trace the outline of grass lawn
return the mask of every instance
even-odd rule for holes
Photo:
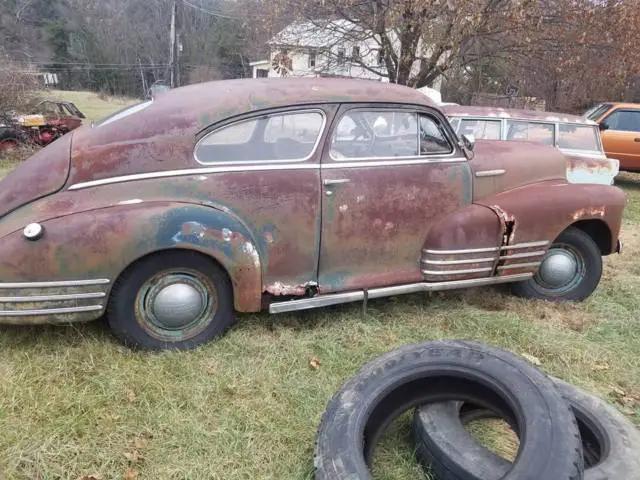
[[[362,315],[360,303],[282,316],[238,315],[236,326],[222,339],[191,352],[135,353],[118,345],[102,322],[66,327],[0,327],[0,479],[81,479],[92,475],[97,479],[313,479],[313,451],[316,427],[329,398],[341,383],[370,358],[406,343],[442,338],[473,339],[536,357],[545,371],[599,394],[616,404],[633,421],[640,422],[640,336],[638,315],[640,303],[640,191],[640,176],[621,174],[618,183],[630,196],[623,229],[625,253],[606,258],[604,278],[595,295],[583,304],[554,305],[512,298],[505,287],[428,295],[422,294],[370,301],[367,316]],[[374,464],[376,479],[427,478],[413,458],[407,415],[393,425],[378,448]],[[473,428],[489,445],[499,451],[512,449],[491,432],[490,428]],[[310,359],[319,360],[319,368],[310,368]]]
[[[140,101],[136,99],[117,97],[104,96],[93,92],[81,91],[72,91],[50,90],[43,94],[43,96],[51,97],[73,102],[86,117],[85,122],[90,121],[96,121],[129,105],[134,104]]]

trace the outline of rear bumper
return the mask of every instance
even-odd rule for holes
[[[56,323],[56,324],[89,321],[98,318],[104,313],[110,280],[106,279],[89,279],[87,280],[77,280],[46,282],[0,283],[0,324],[22,325]]]

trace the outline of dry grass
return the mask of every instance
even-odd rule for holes
[[[141,100],[119,97],[114,97],[98,93],[82,91],[73,91],[51,90],[43,93],[43,95],[64,100],[73,102],[87,117],[85,121],[96,121],[112,113],[125,107],[139,102]]]
[[[473,339],[539,358],[543,370],[606,397],[637,422],[640,417],[640,407],[629,399],[640,392],[640,333],[638,315],[640,308],[640,176],[623,174],[619,183],[631,197],[623,229],[626,253],[606,259],[605,278],[594,296],[583,304],[560,306],[514,299],[503,288],[432,295],[420,294],[370,302],[367,316],[361,314],[361,305],[348,305],[282,316],[242,315],[226,337],[192,352],[134,353],[118,345],[101,321],[72,327],[0,327],[0,479],[77,479],[89,474],[104,480],[138,472],[138,479],[313,479],[313,450],[316,427],[328,400],[341,383],[372,357],[406,343],[445,338]],[[375,458],[376,479],[425,478],[413,457],[407,418],[401,419],[386,433]],[[479,436],[500,451],[502,434],[483,428]],[[308,366],[312,356],[321,360],[318,370]],[[78,99],[72,99],[82,110],[89,111]]]

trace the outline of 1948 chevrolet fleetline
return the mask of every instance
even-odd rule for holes
[[[83,322],[105,315],[114,333],[127,344],[140,348],[191,347],[221,334],[232,321],[233,311],[278,313],[413,292],[441,290],[512,282],[517,295],[548,300],[582,300],[593,292],[602,276],[602,257],[620,251],[619,232],[626,197],[615,186],[569,183],[565,156],[555,148],[527,142],[477,142],[458,138],[441,112],[423,94],[409,88],[367,81],[328,79],[265,79],[214,82],[177,89],[70,133],[34,155],[0,183],[0,322],[18,324]]]

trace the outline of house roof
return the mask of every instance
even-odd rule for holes
[[[339,20],[304,22],[295,22],[289,25],[277,34],[267,43],[273,46],[291,46],[315,48],[327,47],[346,39],[357,39],[371,38],[373,35],[371,31],[367,30],[356,24],[344,19]]]
[[[475,106],[442,106],[441,108],[446,115],[456,117],[490,117],[510,119],[516,119],[540,121],[581,124],[590,125],[597,125],[592,121],[580,116],[562,113],[516,109],[511,109],[495,107]]]

